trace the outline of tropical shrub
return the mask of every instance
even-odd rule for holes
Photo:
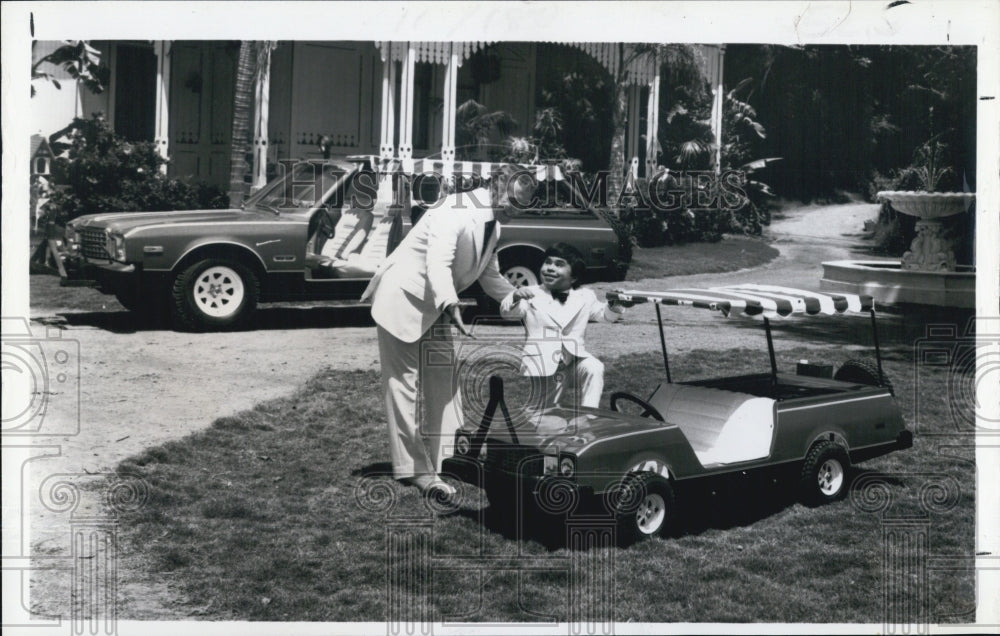
[[[83,214],[125,211],[153,211],[224,208],[228,202],[220,188],[203,184],[189,184],[179,180],[168,178],[159,171],[165,162],[152,142],[129,142],[115,134],[101,114],[97,114],[91,119],[77,118],[66,128],[52,136],[50,143],[56,156],[52,168],[54,189],[43,213],[49,222],[61,225]]]

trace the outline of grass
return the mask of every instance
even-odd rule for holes
[[[613,575],[613,600],[603,607],[619,622],[882,622],[882,515],[862,511],[848,500],[813,509],[795,503],[790,494],[795,484],[761,485],[738,482],[680,505],[683,518],[681,536],[647,541],[628,548],[567,549],[561,520],[529,518],[520,536],[515,522],[490,508],[478,488],[462,485],[460,506],[450,508],[432,505],[389,479],[383,407],[375,371],[319,373],[294,396],[266,402],[236,416],[219,419],[207,430],[149,450],[120,464],[118,471],[143,477],[150,486],[147,505],[120,517],[124,554],[148,563],[149,577],[168,577],[190,600],[191,612],[210,620],[381,621],[388,617],[387,584],[400,600],[393,616],[471,621],[537,621],[544,616],[566,621],[587,616],[571,613],[570,580],[585,580],[604,567]],[[970,439],[956,436],[947,398],[921,406],[920,433],[913,448],[862,464],[863,474],[885,473],[895,503],[886,516],[913,512],[929,474],[959,487],[950,509],[931,514],[926,525],[928,553],[971,559],[974,549],[974,469]],[[930,571],[930,622],[974,619],[973,573],[968,569]],[[750,372],[766,368],[766,352],[746,350],[727,353],[697,351],[671,359],[672,368],[687,378]],[[662,374],[658,354],[606,359],[608,391],[624,388],[648,395]],[[913,428],[914,373],[911,359],[892,355],[885,363],[908,424]],[[390,538],[404,534],[416,547],[423,536],[433,564],[430,573],[390,550]],[[779,368],[789,368],[800,358],[842,360],[842,347],[779,352]],[[948,369],[931,368],[920,386],[944,386]],[[412,587],[423,571],[429,592]]]
[[[778,256],[779,252],[761,239],[744,237],[727,237],[717,243],[696,243],[649,248],[634,248],[633,256],[626,279],[632,281],[704,273],[719,273],[754,267],[767,263]]]

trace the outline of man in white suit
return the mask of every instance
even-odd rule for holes
[[[453,377],[454,346],[451,331],[452,323],[465,335],[470,335],[460,315],[458,294],[478,280],[485,293],[500,302],[527,297],[530,292],[518,293],[499,272],[495,251],[501,224],[519,212],[509,201],[509,195],[524,202],[527,186],[510,179],[513,169],[494,175],[491,192],[484,189],[451,194],[425,213],[378,269],[360,300],[372,300],[371,314],[377,325],[382,378],[388,419],[389,444],[395,478],[413,484],[425,492],[436,488],[450,496],[455,490],[438,477],[445,452],[461,422],[462,407],[458,384]],[[423,427],[417,426],[417,384],[422,392]]]
[[[533,377],[544,392],[546,407],[561,403],[567,406],[597,407],[603,390],[604,364],[585,349],[584,335],[589,321],[616,322],[624,311],[623,306],[600,301],[592,290],[578,287],[587,269],[582,256],[576,249],[566,243],[557,243],[548,249],[540,271],[541,285],[525,289],[536,292],[529,298],[507,297],[501,304],[501,315],[509,319],[523,319],[527,333],[521,368],[522,375]]]

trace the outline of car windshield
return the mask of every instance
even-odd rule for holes
[[[275,212],[313,209],[328,199],[340,188],[350,171],[338,164],[314,162],[300,162],[289,166],[278,164],[285,174],[271,181],[260,191],[248,199],[244,207],[270,210]]]

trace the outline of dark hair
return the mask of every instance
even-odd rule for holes
[[[587,268],[585,260],[581,252],[573,246],[564,242],[559,242],[550,246],[545,252],[545,257],[554,257],[563,259],[569,263],[571,268],[571,274],[574,279],[572,287],[577,289],[584,280]]]
[[[528,189],[533,194],[532,188],[537,186],[537,180],[534,175],[534,171],[514,164],[497,164],[490,175],[490,187],[492,203],[494,207],[504,200],[504,195],[516,197],[520,196],[511,191],[514,186],[520,190]],[[521,180],[525,177],[530,177],[530,183],[526,184]],[[520,205],[524,205],[529,202],[519,200]]]

